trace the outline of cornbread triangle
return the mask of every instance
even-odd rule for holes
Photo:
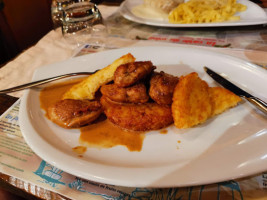
[[[209,91],[209,87],[207,83],[199,78],[197,73],[193,72],[185,76],[181,76],[178,83],[175,88],[173,96],[172,111],[175,126],[178,128],[188,128],[204,122],[212,115],[212,105],[210,101]]]
[[[189,128],[204,122],[209,118],[215,115],[219,114],[228,109],[232,107],[237,105],[237,103],[241,101],[241,98],[236,95],[228,90],[224,88],[216,87],[209,87],[207,83],[199,78],[197,73],[194,72],[180,78],[178,83],[175,88],[173,96],[172,111],[175,126],[178,128]]]
[[[218,87],[210,87],[209,90],[210,98],[212,105],[212,116],[215,115],[219,114],[228,109],[237,105],[237,103],[241,101],[241,98],[230,91],[224,88]]]

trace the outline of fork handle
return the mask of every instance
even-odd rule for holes
[[[0,94],[9,93],[10,93],[26,89],[41,85],[54,81],[65,78],[73,76],[86,75],[94,74],[96,71],[94,72],[80,72],[65,74],[49,78],[36,81],[25,84],[10,88],[2,90],[0,90]]]

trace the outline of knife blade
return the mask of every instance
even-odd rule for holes
[[[205,66],[204,69],[208,75],[225,88],[229,90],[239,96],[246,99],[247,100],[258,108],[266,114],[267,114],[267,103],[257,97],[254,96],[243,90],[226,79],[215,72],[209,68]]]

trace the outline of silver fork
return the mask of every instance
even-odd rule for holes
[[[65,78],[73,76],[88,75],[90,75],[95,73],[99,70],[97,70],[93,72],[78,72],[65,74],[49,78],[36,81],[28,83],[14,87],[2,90],[0,90],[0,94],[9,93],[10,93],[26,89],[34,87],[48,83],[54,81]]]

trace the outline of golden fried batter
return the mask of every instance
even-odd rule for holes
[[[212,107],[210,98],[209,93],[209,87],[207,83],[199,78],[197,73],[193,72],[185,76],[180,77],[178,84],[175,88],[173,96],[172,111],[175,126],[178,128],[188,128],[201,123],[205,121],[211,116],[212,112]]]
[[[58,102],[52,106],[48,108],[48,113],[47,113],[50,120],[62,127],[67,128],[77,128],[88,124],[92,122],[97,119],[102,112],[102,110],[100,102],[98,101],[80,100],[66,99]]]
[[[135,58],[132,54],[128,53],[128,54],[122,56],[106,67],[96,72],[95,74],[91,75],[80,83],[76,84],[72,87],[64,94],[63,99],[75,99],[79,100],[86,99],[92,100],[95,98],[95,94],[98,89],[103,85],[113,80],[115,70],[121,65],[130,62],[134,62]]]
[[[173,123],[173,120],[171,112],[171,107],[166,105],[160,105],[156,103],[132,104],[126,104],[114,103],[110,101],[107,98],[103,97],[101,99],[101,103],[104,109],[105,114],[110,121],[116,125],[124,129],[136,131],[142,131],[155,130],[160,129],[169,125]]]
[[[226,110],[237,105],[237,103],[241,101],[242,100],[241,98],[230,91],[224,88],[218,87],[210,87],[209,90],[210,97],[212,105],[212,115],[216,115],[221,113]]]
[[[148,101],[149,99],[149,97],[146,91],[146,88],[144,84],[140,83],[126,88],[118,87],[118,86],[114,84],[104,85],[101,88],[101,93],[106,97],[112,100],[112,101],[124,103],[144,103]]]
[[[156,102],[159,104],[171,104],[172,102],[173,92],[175,87],[178,82],[179,78],[163,72],[162,70],[160,73],[157,72],[152,75],[150,82],[149,96]]]
[[[177,128],[188,128],[193,126],[205,122],[209,118],[226,110],[232,107],[237,105],[242,99],[230,91],[224,88],[218,87],[209,87],[205,81],[201,80],[195,71],[187,76],[181,77],[174,91],[172,109],[174,123]]]
[[[126,87],[130,86],[134,84],[140,80],[144,78],[154,70],[156,68],[154,67],[151,61],[140,61],[138,62],[132,62],[120,65],[116,70],[114,74],[114,82],[117,86],[122,87]]]

